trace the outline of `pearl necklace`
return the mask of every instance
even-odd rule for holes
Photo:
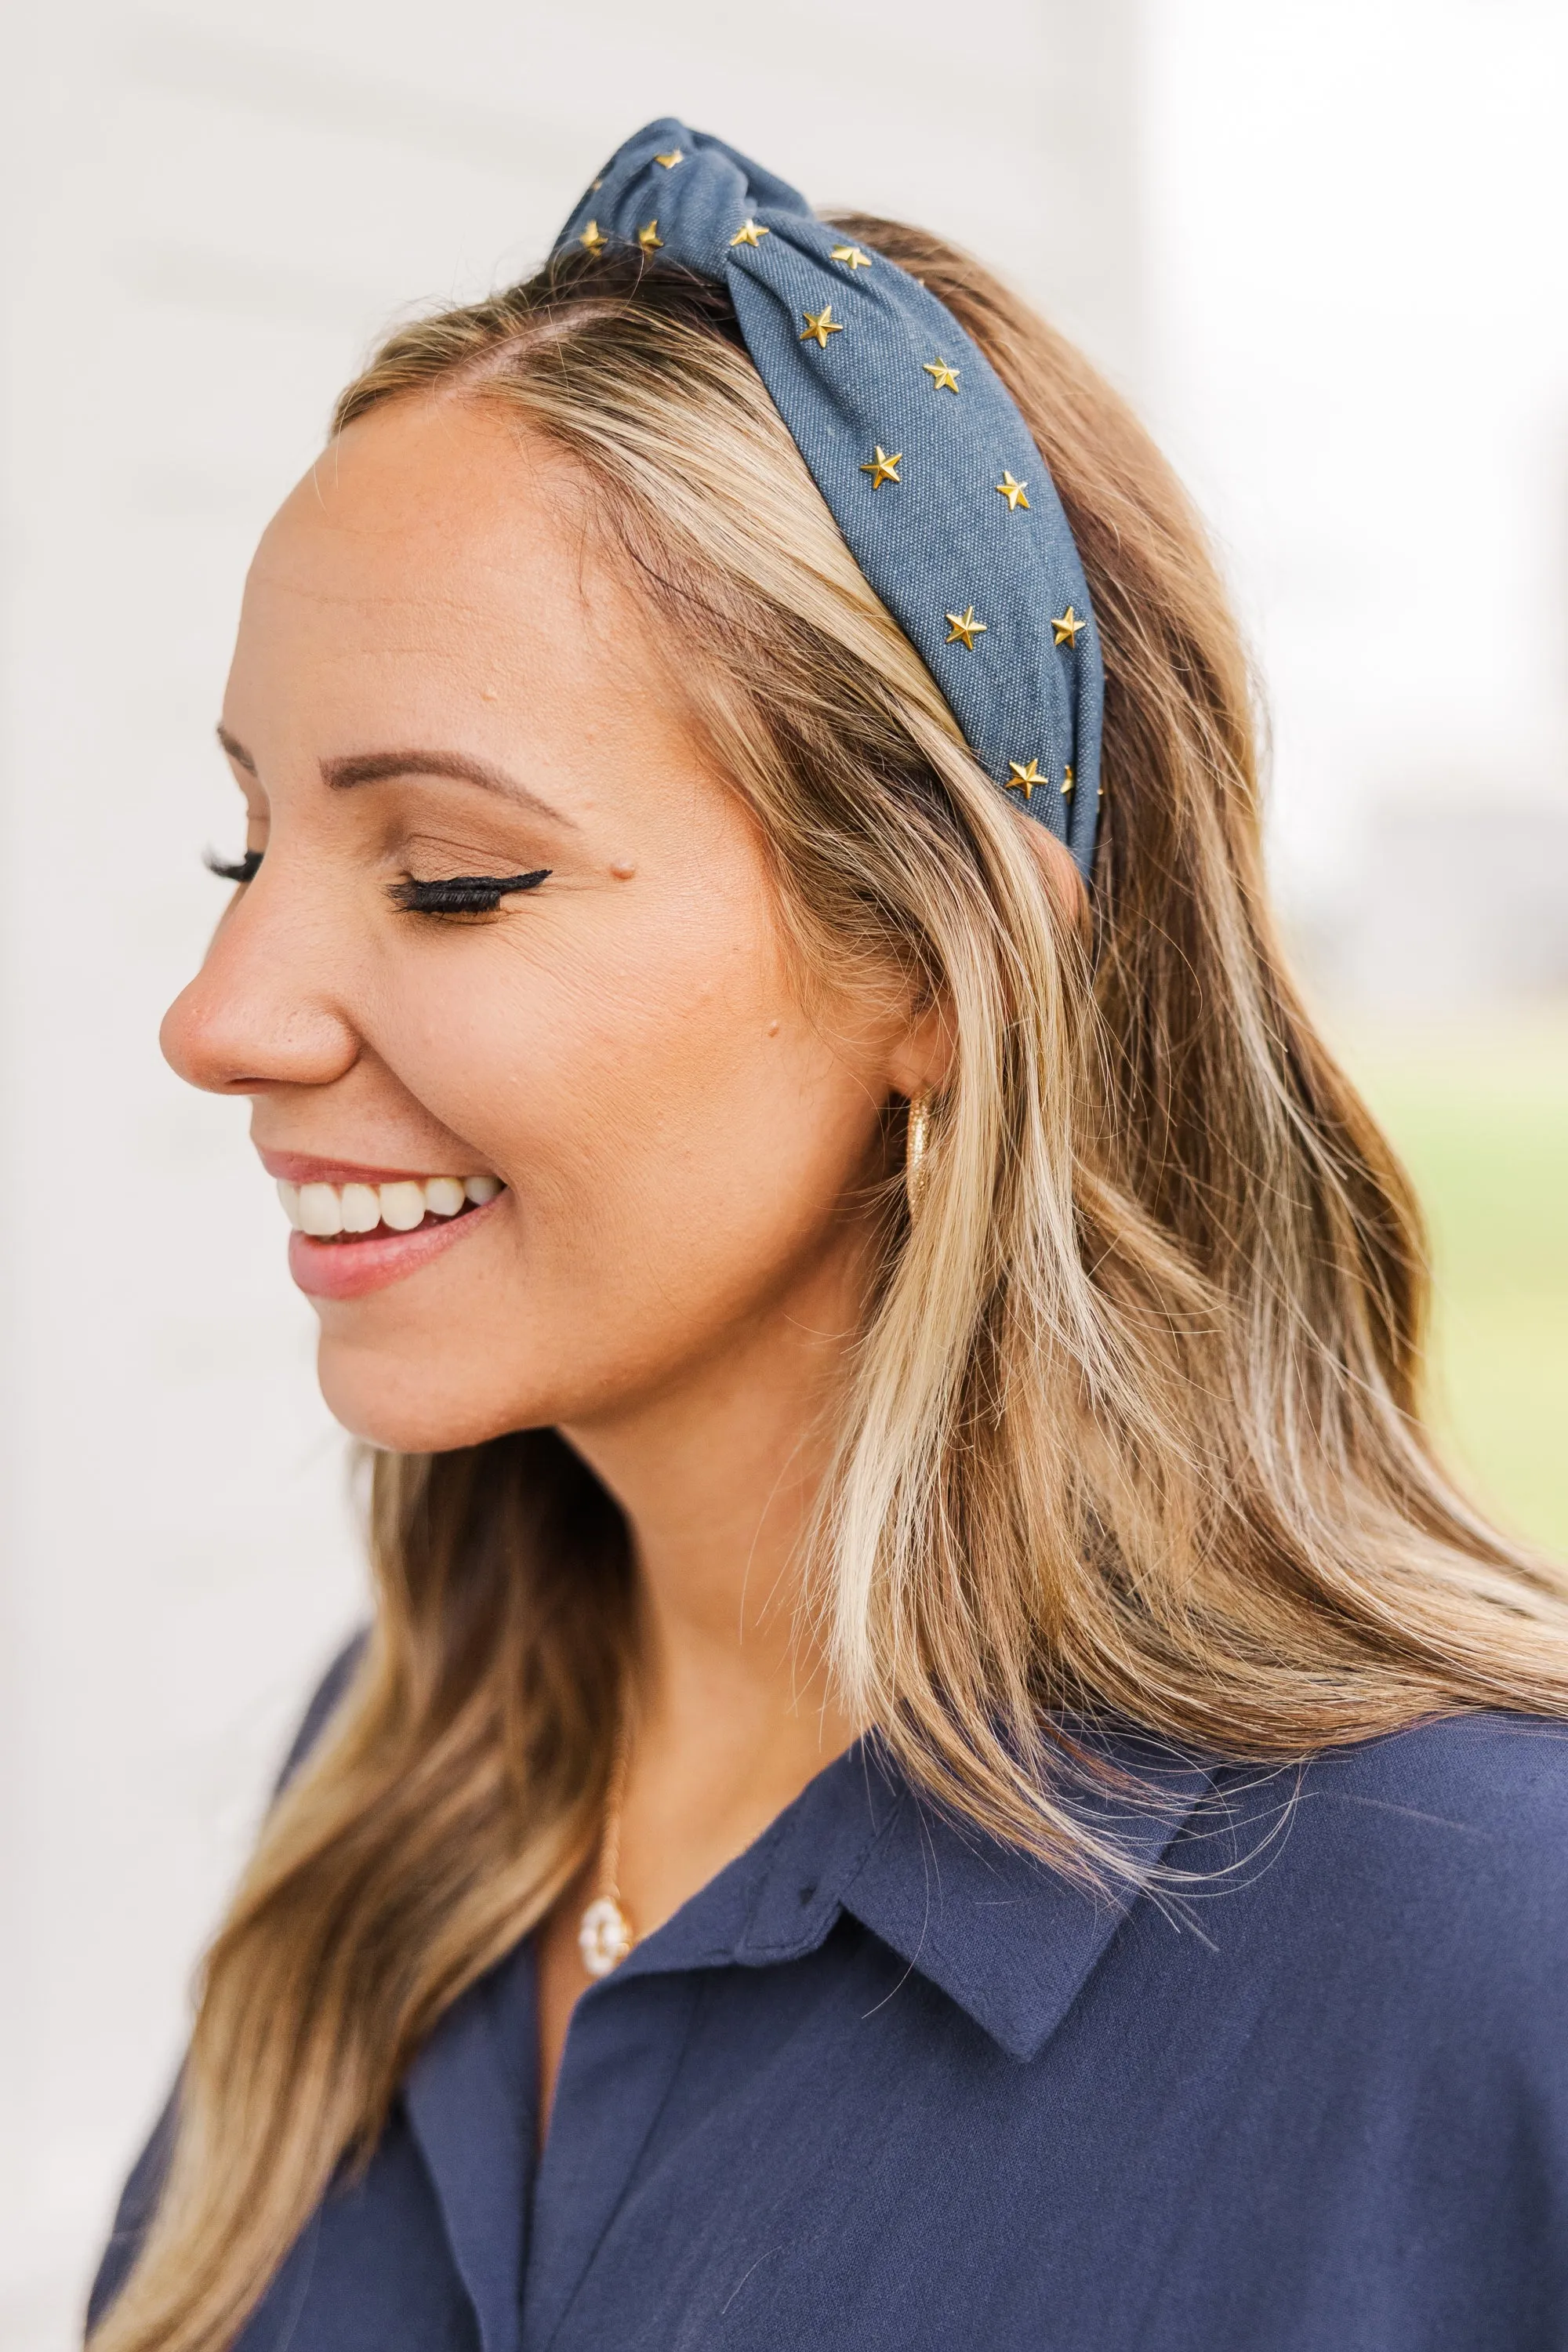
[[[620,1900],[618,1882],[622,1813],[629,1759],[629,1736],[624,1714],[617,1733],[605,1803],[605,1816],[595,1893],[581,1916],[578,1938],[584,1967],[591,1979],[605,1978],[628,1956],[638,1940],[630,1918]]]

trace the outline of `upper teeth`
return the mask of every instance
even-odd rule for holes
[[[479,1206],[493,1199],[502,1188],[500,1179],[486,1174],[462,1178],[437,1176],[424,1180],[402,1179],[374,1185],[363,1182],[293,1184],[280,1180],[277,1190],[290,1223],[309,1235],[324,1239],[342,1233],[366,1234],[383,1225],[398,1232],[413,1231],[428,1213],[451,1218],[468,1202]]]

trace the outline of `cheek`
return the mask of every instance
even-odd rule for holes
[[[581,1268],[584,1245],[605,1251],[626,1282],[640,1255],[662,1269],[679,1247],[693,1248],[705,1259],[748,1249],[774,1230],[776,1249],[792,1246],[792,1227],[820,1222],[841,1191],[847,1162],[859,1160],[876,1115],[873,1091],[808,1024],[772,958],[745,947],[721,956],[662,956],[654,971],[588,971],[558,986],[529,989],[509,1017],[490,1005],[474,1024],[464,1060],[474,1074],[468,1116],[482,1125],[532,1234],[536,1272],[556,1260],[560,1279]]]
[[[386,1025],[399,1082],[507,1180],[510,1202],[491,1233],[380,1297],[381,1314],[343,1318],[350,1355],[332,1362],[335,1331],[329,1315],[322,1372],[331,1402],[357,1428],[378,1411],[382,1443],[455,1445],[505,1427],[583,1419],[738,1337],[836,1246],[853,1246],[841,1204],[864,1178],[879,1131],[880,1090],[871,1072],[806,1019],[765,932],[756,920],[730,925],[719,944],[702,931],[644,953],[574,959],[568,971],[506,968],[480,985],[426,986]],[[417,1410],[419,1435],[385,1426],[395,1391]],[[379,1368],[349,1369],[353,1351],[380,1325]],[[375,1398],[350,1397],[368,1372]]]

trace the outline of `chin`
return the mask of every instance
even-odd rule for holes
[[[318,1376],[322,1395],[332,1415],[351,1434],[383,1451],[427,1454],[469,1447],[515,1430],[553,1425],[558,1417],[552,1396],[530,1396],[524,1383],[500,1395],[491,1383],[477,1381],[471,1359],[448,1367],[427,1358],[418,1362],[376,1350],[353,1348],[323,1334],[318,1351]]]

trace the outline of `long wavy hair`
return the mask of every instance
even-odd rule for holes
[[[838,226],[929,285],[987,354],[1019,404],[1066,505],[1089,581],[1107,668],[1103,809],[1092,891],[977,771],[931,677],[860,575],[746,355],[720,289],[636,257],[574,256],[494,299],[400,329],[341,399],[338,432],[395,401],[483,402],[590,476],[607,547],[655,613],[677,619],[695,720],[756,818],[801,971],[910,976],[948,1011],[955,1061],[935,1110],[919,1217],[889,1205],[872,1305],[855,1354],[807,1579],[845,1703],[936,1802],[1069,1870],[1114,1874],[1115,1848],[1088,1828],[1054,1724],[1113,1717],[1220,1756],[1279,1762],[1459,1708],[1568,1712],[1568,1601],[1563,1579],[1494,1532],[1444,1475],[1420,1416],[1427,1276],[1415,1204],[1388,1146],[1311,1024],[1288,973],[1263,887],[1256,716],[1247,666],[1199,523],[1140,425],[1079,353],[973,261],[910,227],[856,215]],[[94,2352],[215,2352],[230,2342],[336,2170],[368,2154],[407,2064],[448,2004],[547,1913],[584,1864],[595,1835],[636,1601],[627,1534],[616,1505],[558,1433],[532,1430],[432,1458],[381,1456],[374,1470],[375,1626],[331,1732],[279,1801],[205,1968],[172,2167],[142,2259],[94,2338]]]

